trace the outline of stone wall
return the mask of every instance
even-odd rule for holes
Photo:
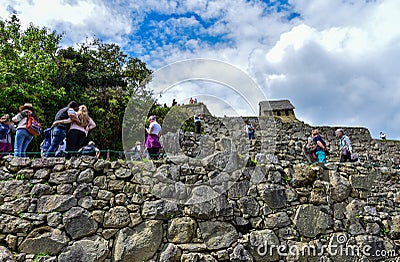
[[[301,122],[284,122],[268,119],[250,119],[257,123],[256,141],[244,139],[243,127],[239,119],[218,119],[209,117],[205,122],[207,135],[182,134],[184,154],[178,150],[159,161],[134,162],[121,160],[113,162],[87,157],[67,159],[61,158],[36,159],[5,157],[0,163],[0,261],[238,261],[322,261],[355,261],[395,259],[400,253],[400,191],[399,170],[395,160],[399,145],[394,142],[385,143],[371,138],[367,128],[345,128],[361,158],[360,163],[335,163],[336,154],[332,153],[328,165],[307,164],[301,153],[301,145],[313,128]],[[332,151],[337,147],[332,127],[320,127]]]
[[[303,246],[316,247],[334,245],[344,247],[351,244],[353,249],[373,251],[386,252],[392,256],[399,254],[400,220],[400,195],[399,170],[385,167],[365,166],[360,163],[318,165],[292,164],[288,161],[245,168],[235,176],[236,183],[232,183],[230,173],[214,167],[211,159],[196,162],[187,157],[181,156],[174,159],[176,163],[162,164],[157,168],[148,163],[107,162],[90,158],[70,160],[61,159],[43,160],[13,159],[5,160],[0,175],[0,244],[15,254],[6,260],[7,252],[2,250],[2,261],[33,261],[39,254],[44,256],[35,261],[279,261],[297,261],[293,254],[285,255],[290,250],[301,250]],[[329,253],[325,250],[324,255],[334,261],[361,261],[362,255],[347,256],[342,253]],[[159,176],[172,181],[169,186],[162,183],[145,184],[147,178]],[[209,184],[199,184],[185,190],[184,183],[195,183],[212,178],[213,182]],[[176,193],[188,195],[188,199],[182,203]],[[302,255],[303,260],[313,260],[314,254]],[[264,253],[267,247],[273,247],[271,253]],[[173,201],[172,195],[177,196],[177,201]]]
[[[301,121],[296,120],[292,121],[286,121],[279,118],[253,117],[241,117],[219,118],[208,116],[205,120],[206,133],[215,140],[219,141],[224,138],[229,137],[237,143],[249,143],[246,138],[244,132],[244,121],[248,120],[255,126],[256,132],[256,141],[250,144],[249,152],[254,157],[257,153],[268,154],[274,154],[281,160],[287,160],[296,163],[301,163],[305,161],[302,151],[302,147],[313,129],[319,129],[323,138],[327,144],[330,154],[327,161],[336,162],[339,160],[339,142],[335,135],[335,130],[339,128],[344,129],[345,133],[349,136],[352,142],[354,150],[359,156],[362,162],[377,163],[394,166],[400,165],[400,141],[384,141],[372,138],[368,129],[363,127],[349,127],[311,126]]]

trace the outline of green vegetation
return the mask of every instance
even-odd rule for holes
[[[25,175],[23,174],[17,174],[15,177],[16,180],[24,180],[25,179]]]
[[[400,141],[398,140],[387,139],[383,140],[381,139],[375,139],[377,140],[384,143],[392,142],[396,143],[400,143]]]
[[[33,259],[34,262],[36,262],[39,258],[43,257],[47,257],[51,255],[47,253],[38,253],[40,254],[36,254]]]
[[[16,216],[17,214],[21,219],[22,217],[22,212],[24,211],[20,210],[16,212]]]
[[[289,176],[285,176],[284,175],[283,180],[285,184],[289,184],[291,180],[291,177]]]
[[[385,226],[383,229],[381,229],[384,236],[386,236],[389,232],[389,228],[388,230]]]
[[[146,85],[151,79],[152,72],[141,59],[130,57],[124,53],[118,45],[105,43],[99,40],[87,41],[76,48],[60,48],[63,35],[49,29],[36,27],[32,24],[25,29],[22,28],[20,21],[16,15],[12,15],[8,20],[0,20],[0,98],[2,102],[0,106],[0,115],[8,113],[13,116],[18,113],[18,107],[25,103],[32,103],[44,128],[50,127],[58,110],[67,105],[69,101],[74,100],[81,104],[87,105],[89,113],[98,126],[90,133],[88,139],[94,140],[101,149],[122,150],[122,125],[125,109],[132,96],[144,102],[151,101],[151,91],[147,90]],[[35,138],[28,151],[39,151],[39,145],[43,137],[42,136]],[[138,121],[144,121],[139,117]]]
[[[259,166],[259,164],[256,159],[252,158],[250,160],[249,158],[247,165],[245,166],[250,167]]]

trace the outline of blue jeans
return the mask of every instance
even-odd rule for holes
[[[326,164],[326,154],[323,150],[319,150],[315,153],[317,157],[317,162],[321,162]]]
[[[248,138],[251,139],[255,139],[255,132],[253,131],[249,131],[248,134]]]
[[[17,130],[16,133],[14,144],[14,156],[17,157],[26,157],[26,151],[29,144],[32,141],[33,137],[25,128],[21,128]]]
[[[62,141],[65,139],[67,132],[64,128],[58,127],[54,127],[51,133],[51,144],[46,153],[46,157],[54,157],[55,155],[55,153],[59,147]]]

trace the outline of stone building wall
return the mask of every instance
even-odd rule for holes
[[[293,161],[298,164],[305,161],[302,151],[302,147],[313,129],[319,129],[323,138],[327,144],[330,154],[327,160],[335,162],[339,160],[339,141],[335,136],[335,130],[339,128],[344,129],[346,135],[350,136],[354,150],[359,156],[360,160],[364,162],[375,163],[379,163],[387,165],[400,165],[400,141],[384,141],[372,138],[368,129],[363,127],[349,127],[311,126],[301,121],[296,120],[290,121],[285,121],[279,118],[253,117],[243,117],[217,118],[209,116],[205,120],[206,134],[218,141],[222,138],[229,137],[237,143],[249,143],[245,137],[244,128],[244,121],[249,120],[255,127],[256,131],[255,135],[257,139],[251,145],[250,154],[254,156],[258,153],[271,153],[276,155],[279,159]]]
[[[206,119],[206,135],[183,134],[184,154],[178,150],[159,161],[134,162],[122,160],[113,162],[87,157],[68,159],[61,158],[35,159],[7,157],[0,162],[0,261],[235,261],[322,261],[336,261],[395,260],[400,254],[400,170],[391,157],[396,157],[398,144],[393,142],[387,143],[371,139],[367,128],[345,128],[353,140],[356,151],[362,156],[360,163],[335,163],[336,155],[332,153],[328,165],[307,164],[301,154],[301,145],[313,128],[299,121],[289,123],[257,118],[258,128],[255,142],[244,139],[242,122],[236,118],[220,119]],[[320,127],[333,152],[337,141],[333,135],[334,127]]]
[[[282,161],[278,164],[263,164],[247,168],[235,175],[234,184],[229,173],[220,169],[225,166],[211,158],[197,162],[187,157],[177,156],[168,164],[162,164],[157,168],[148,163],[107,162],[89,158],[72,160],[56,159],[51,161],[35,160],[4,160],[0,174],[0,241],[3,261],[33,261],[39,256],[44,256],[37,261],[279,261],[299,261],[288,250],[299,250],[303,247],[335,246],[372,251],[364,254],[354,254],[353,258],[342,253],[325,251],[324,255],[334,261],[356,261],[373,252],[385,252],[392,257],[399,254],[400,220],[400,195],[399,170],[380,166],[365,166],[361,163],[317,165],[292,164],[288,161]],[[169,185],[146,183],[146,176],[155,177],[160,176],[173,181]],[[184,202],[174,201],[175,194],[188,195]],[[302,259],[315,259],[314,254],[302,254]],[[213,178],[212,183],[195,185],[198,181],[204,181]],[[5,248],[14,254],[7,260]],[[233,169],[234,163],[228,162],[225,168]],[[194,184],[191,188],[184,188],[184,184]],[[271,253],[265,253],[266,248],[272,248]]]

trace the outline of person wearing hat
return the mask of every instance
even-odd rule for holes
[[[161,126],[156,121],[156,115],[151,115],[148,120],[150,124],[148,129],[146,129],[147,133],[146,141],[145,143],[145,147],[146,147],[151,159],[158,159],[161,147],[162,147],[160,141],[159,143],[159,138],[161,134]]]
[[[32,104],[27,102],[19,107],[19,113],[11,119],[16,125],[16,134],[14,144],[14,157],[26,157],[26,151],[29,145],[33,138],[33,136],[26,128],[27,121],[28,117],[28,113],[37,121],[39,121],[38,117],[36,114]]]
[[[352,145],[351,141],[348,136],[344,134],[344,130],[342,129],[337,129],[335,132],[336,135],[339,139],[339,146],[340,158],[340,162],[353,161],[356,159],[352,159],[353,151]]]

